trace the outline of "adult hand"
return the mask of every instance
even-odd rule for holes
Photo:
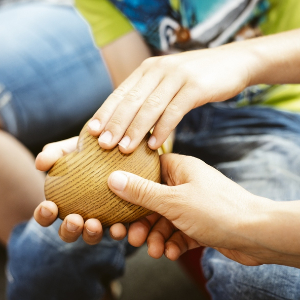
[[[238,44],[228,45],[213,49],[200,50],[165,56],[148,58],[112,93],[92,118],[89,124],[89,133],[96,136],[102,133],[99,138],[99,145],[105,149],[111,149],[119,143],[120,150],[125,153],[133,152],[147,132],[155,125],[154,131],[148,143],[151,149],[158,149],[187,112],[194,108],[209,102],[221,101],[231,98],[243,90],[249,84],[249,67],[254,65],[252,57],[245,49],[241,50]]]
[[[98,219],[90,219],[84,222],[83,218],[77,214],[69,214],[64,220],[59,229],[59,234],[62,240],[66,242],[75,242],[81,234],[85,242],[92,245],[97,243],[101,240],[103,233],[102,225]],[[42,152],[36,157],[36,169],[43,171],[48,171],[59,158],[75,150],[77,145],[78,137],[73,137],[73,138],[58,142],[49,144],[44,147]],[[42,226],[50,226],[56,219],[58,215],[58,209],[55,203],[50,201],[44,201],[35,209],[34,216],[35,220]],[[124,225],[120,224],[114,224],[110,229],[110,233],[114,239],[118,240],[124,238],[126,235],[126,229]]]
[[[299,224],[299,215],[300,201],[275,202],[268,199],[252,195],[214,169],[198,159],[173,154],[161,155],[162,179],[167,185],[158,184],[129,173],[121,171],[113,172],[107,181],[112,191],[125,200],[142,206],[157,212],[131,224],[128,233],[128,240],[134,246],[141,246],[147,239],[149,255],[155,258],[160,257],[164,252],[169,259],[174,260],[187,250],[203,245],[212,247],[218,250],[226,256],[238,262],[248,265],[256,265],[264,263],[274,263],[297,267],[300,268],[299,239],[299,231],[292,230]],[[95,244],[100,241],[103,233],[101,223],[95,219],[89,219],[85,223],[80,215],[73,214],[66,217],[59,230],[59,234],[64,241],[73,242],[82,234],[84,240],[89,244]],[[58,158],[74,150],[76,146],[77,138],[47,145],[36,160],[36,167],[43,171],[48,170]],[[57,206],[53,202],[44,201],[36,209],[34,215],[37,222],[44,226],[49,226],[54,222],[58,214]],[[125,237],[127,233],[126,227],[122,224],[114,224],[110,229],[111,236],[117,240]]]
[[[256,223],[264,210],[272,201],[251,194],[216,170],[198,159],[174,154],[161,155],[162,180],[167,185],[161,185],[123,171],[113,172],[108,179],[108,183],[111,190],[124,200],[137,204],[152,210],[158,213],[130,225],[129,232],[129,242],[135,246],[140,246],[146,239],[149,247],[148,253],[155,258],[159,257],[164,253],[172,260],[176,259],[185,251],[201,245],[212,246],[228,257],[243,264],[250,265],[257,265],[262,263],[263,250],[257,245],[248,239],[248,224]]]

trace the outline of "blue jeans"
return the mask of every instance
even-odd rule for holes
[[[38,148],[37,152],[46,143],[58,140],[70,134],[78,134],[83,125],[101,105],[112,90],[110,77],[99,51],[95,46],[86,23],[71,7],[37,4],[15,4],[0,10],[0,117],[3,129],[9,132],[31,149]],[[104,293],[104,284],[123,274],[125,253],[128,244],[126,240],[120,242],[112,241],[107,231],[100,245],[90,246],[85,244],[81,238],[76,242],[71,244],[64,243],[58,236],[57,230],[61,221],[57,220],[53,226],[45,229],[32,220],[29,222],[18,226],[13,230],[8,246],[7,285],[7,300],[14,300],[60,300],[100,300]]]
[[[231,108],[230,103],[217,103],[194,110],[184,117],[178,128],[176,138],[175,151],[180,153],[197,157],[214,166],[225,175],[252,193],[278,201],[300,200],[300,115],[261,107]],[[213,299],[235,300],[240,299],[246,300],[289,299],[300,299],[300,269],[276,265],[265,265],[254,267],[244,266],[227,258],[214,249],[207,248],[202,259],[202,267],[207,280],[207,288]]]
[[[8,263],[6,272],[7,276],[7,300],[65,300],[69,299],[80,300],[100,300],[105,292],[105,285],[115,278],[119,277],[123,274],[125,261],[125,257],[127,246],[127,240],[115,241],[110,238],[108,229],[106,230],[102,240],[98,245],[89,246],[83,241],[81,237],[74,243],[69,244],[62,241],[58,235],[58,229],[62,221],[58,220],[50,227],[45,228],[36,223],[34,218],[27,223],[19,225],[14,229],[9,242],[8,251]]]
[[[109,73],[98,49],[94,45],[88,25],[72,7],[42,4],[16,4],[0,9],[0,39],[1,43],[0,60],[0,116],[4,129],[13,135],[29,148],[40,148],[48,142],[60,140],[71,135],[77,135],[84,124],[97,110],[112,91],[112,85]]]

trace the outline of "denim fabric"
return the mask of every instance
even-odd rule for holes
[[[102,104],[112,90],[111,79],[103,60],[93,42],[88,25],[72,7],[31,3],[19,5],[12,5],[0,10],[0,41],[1,45],[0,58],[0,118],[4,124],[4,129],[9,132],[28,147],[41,147],[46,143],[59,140],[68,136],[71,130],[73,135],[77,135],[84,124]]]
[[[230,104],[222,103],[205,106],[195,110],[185,116],[178,128],[176,138],[175,151],[183,154],[192,155],[202,159],[208,163],[214,165],[217,169],[252,193],[278,201],[286,201],[300,199],[300,115],[261,107],[230,108]],[[276,265],[264,265],[256,267],[244,266],[228,259],[214,249],[207,248],[202,259],[202,267],[207,280],[207,287],[213,299],[235,300],[240,299],[252,300],[263,299],[300,299],[300,270],[295,268]]]
[[[100,106],[112,90],[112,86],[109,74],[98,50],[94,45],[87,25],[72,7],[34,4],[13,5],[0,10],[0,117],[5,129],[31,149],[62,138],[71,134],[78,134],[83,125]],[[79,300],[99,300],[104,294],[104,283],[121,275],[124,268],[124,258],[127,245],[126,240],[119,242],[111,240],[107,231],[100,245],[88,246],[81,238],[75,243],[67,244],[60,240],[57,231],[61,221],[57,220],[53,226],[45,229],[32,220],[28,223],[20,225],[15,228],[10,239],[8,249],[9,259],[7,269],[7,300],[14,300],[64,300],[68,299]]]
[[[17,226],[14,230],[10,239],[8,248],[7,283],[7,300],[65,300],[69,299],[76,300],[100,300],[104,293],[104,288],[103,284],[122,275],[124,268],[127,240],[119,241],[112,240],[109,236],[109,231],[107,230],[102,240],[99,244],[91,246],[86,244],[80,237],[75,243],[68,244],[62,241],[59,237],[57,232],[62,220],[57,220],[52,226],[45,228],[36,223],[33,218],[30,222]]]

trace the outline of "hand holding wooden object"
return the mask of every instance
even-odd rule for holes
[[[56,162],[47,175],[45,183],[45,193],[46,199],[54,202],[58,206],[59,212],[59,217],[63,219],[70,214],[80,214],[84,220],[91,218],[95,218],[99,220],[103,226],[109,226],[115,223],[122,223],[131,222],[151,213],[151,211],[136,205],[127,202],[118,197],[108,188],[107,181],[109,176],[113,171],[120,170],[126,171],[156,182],[160,182],[160,171],[159,156],[157,152],[150,149],[147,144],[149,134],[145,137],[137,149],[131,154],[122,154],[117,147],[111,150],[107,150],[100,148],[97,138],[89,134],[85,125],[80,134],[76,150],[68,155],[62,157]]]

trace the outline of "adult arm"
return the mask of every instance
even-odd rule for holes
[[[251,194],[213,168],[196,158],[173,154],[161,155],[162,178],[164,185],[158,184],[129,173],[121,171],[112,173],[108,180],[108,184],[112,191],[126,201],[143,206],[156,212],[131,224],[128,231],[128,240],[134,246],[138,247],[147,241],[149,255],[157,259],[164,254],[171,260],[175,260],[186,251],[201,246],[209,246],[215,248],[226,256],[245,265],[274,264],[280,264],[289,266],[300,267],[300,231],[296,230],[300,225],[300,201],[278,202]],[[72,214],[66,217],[58,233],[65,242],[73,242],[82,234],[85,241],[90,244],[95,244],[100,241],[103,233],[101,223],[95,219],[91,219],[84,222],[80,216]],[[36,165],[39,170],[48,170],[57,159],[75,149],[77,138],[73,138],[68,140],[50,144],[43,151],[36,159]],[[35,210],[35,218],[42,226],[49,226],[57,217],[57,207],[53,202],[44,201]],[[122,239],[127,233],[125,226],[121,224],[115,224],[109,229],[113,239]]]
[[[169,258],[173,260],[178,258],[183,252],[201,245],[213,247],[229,258],[246,265],[278,264],[296,267],[300,268],[300,233],[297,229],[300,225],[300,201],[278,202],[251,194],[213,168],[196,158],[172,154],[161,155],[162,179],[166,185],[161,185],[126,172],[118,171],[111,174],[108,180],[110,189],[123,199],[132,203],[140,205],[158,213],[150,219],[137,221],[129,227],[129,242],[139,244],[147,240],[149,254],[157,258],[164,253]]]

